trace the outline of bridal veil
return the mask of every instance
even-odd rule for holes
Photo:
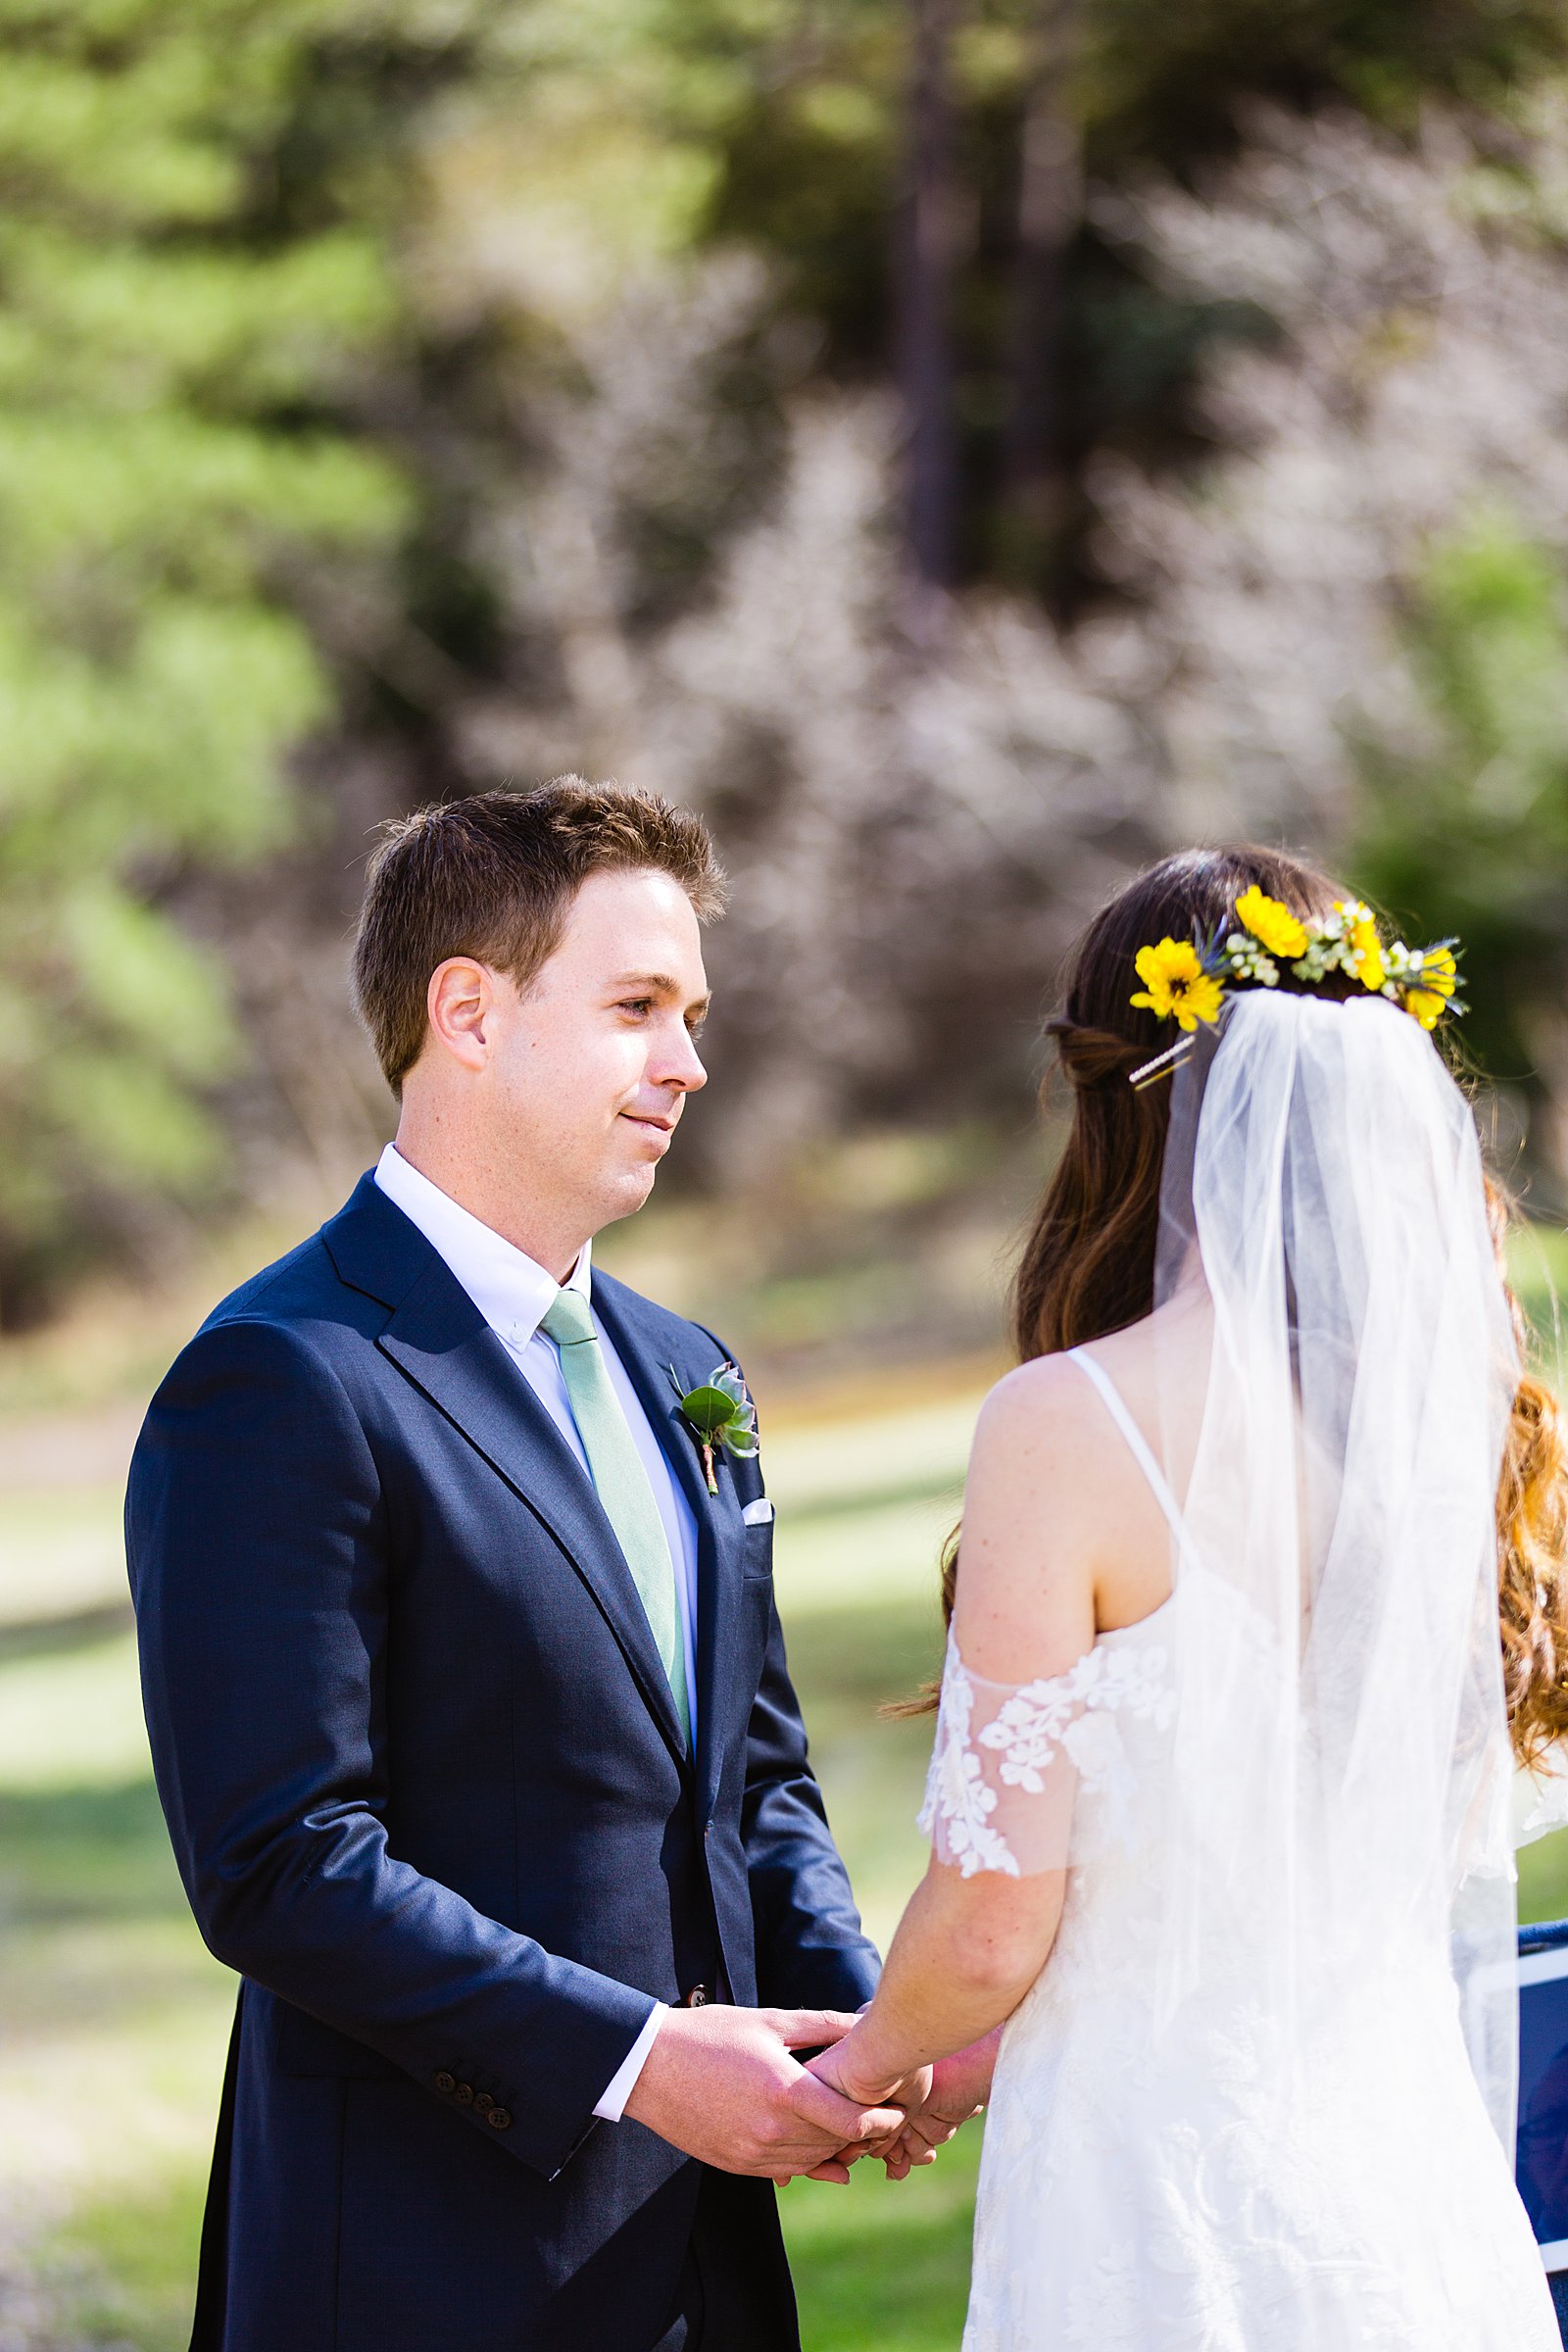
[[[1172,1521],[1172,1597],[1136,1645],[1103,1639],[1065,1675],[1015,1690],[979,1683],[951,1648],[926,1814],[940,1856],[964,1868],[1034,1872],[1087,1860],[1086,1840],[1115,1834],[1120,1725],[1131,1714],[1162,1716],[1170,1763],[1157,1791],[1126,1784],[1126,1802],[1159,1805],[1160,1892],[1149,1979],[1156,2041],[1205,1990],[1240,1980],[1271,2027],[1267,2056],[1282,2099],[1374,1987],[1458,2001],[1471,2057],[1495,2127],[1511,2153],[1516,2077],[1509,1744],[1498,1638],[1495,1495],[1517,1368],[1470,1108],[1426,1032],[1396,1005],[1372,996],[1344,1003],[1261,988],[1237,994],[1174,1073],[1151,1332],[1163,1405],[1144,1465]]]
[[[1160,1348],[1185,1348],[1195,1328],[1211,1332],[1197,1446],[1182,1500],[1186,1539],[1175,1564],[1175,1706],[1169,1865],[1157,2002],[1170,2015],[1204,1975],[1218,1937],[1249,1951],[1286,2061],[1301,2024],[1450,1939],[1470,2057],[1499,2134],[1511,2152],[1516,2085],[1511,1766],[1498,1631],[1495,1497],[1517,1367],[1471,1109],[1422,1027],[1390,1003],[1242,993],[1176,1074],[1163,1179],[1153,1324]],[[1160,1395],[1181,1396],[1179,1366]]]

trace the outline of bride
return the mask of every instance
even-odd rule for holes
[[[919,2160],[989,2090],[966,2352],[1558,2352],[1553,2307],[1513,2178],[1511,1760],[1538,1764],[1568,1726],[1562,1539],[1567,1475],[1554,1399],[1518,1369],[1518,1316],[1497,1268],[1502,1209],[1484,1177],[1471,1115],[1429,1032],[1456,1005],[1452,945],[1412,954],[1315,870],[1270,851],[1180,855],[1137,879],[1089,929],[1054,1035],[1076,1097],[1073,1129],[1029,1241],[1014,1294],[1021,1364],[988,1397],[975,1437],[925,1812],[933,1862],[904,1915],[875,2002],[815,2069],[862,2104],[914,2085],[902,2164]]]

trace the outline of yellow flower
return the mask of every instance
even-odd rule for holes
[[[1309,940],[1306,929],[1285,905],[1264,895],[1258,886],[1252,885],[1236,901],[1235,913],[1248,930],[1273,956],[1284,958],[1296,958],[1304,954]]]
[[[1387,977],[1384,956],[1374,918],[1368,908],[1358,902],[1338,903],[1337,908],[1347,919],[1347,929],[1354,956],[1356,973],[1365,988],[1374,993],[1381,992]]]
[[[1456,963],[1451,952],[1444,947],[1425,951],[1420,975],[1420,985],[1407,990],[1404,999],[1405,1009],[1428,1031],[1434,1028],[1454,993],[1457,981]]]
[[[1134,961],[1138,975],[1146,984],[1144,991],[1132,995],[1131,1004],[1152,1010],[1160,1019],[1174,1016],[1183,1031],[1192,1032],[1200,1021],[1212,1024],[1218,1017],[1223,1000],[1223,984],[1205,970],[1194,945],[1167,937],[1156,945],[1140,949]]]

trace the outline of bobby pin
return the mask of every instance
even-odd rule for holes
[[[1161,1077],[1171,1074],[1177,1064],[1191,1054],[1195,1042],[1194,1034],[1188,1033],[1180,1037],[1175,1044],[1154,1057],[1130,1072],[1130,1083],[1134,1089],[1141,1091]]]

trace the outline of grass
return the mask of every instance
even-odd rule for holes
[[[98,1489],[0,1494],[0,2212],[29,2238],[29,2263],[57,2319],[49,2352],[181,2352],[187,2337],[202,2200],[233,1994],[232,1979],[207,1956],[189,1920],[151,1780],[118,1556],[115,1497]],[[783,1413],[768,1451],[769,1486],[780,1506],[777,1582],[830,1812],[873,1932],[884,1941],[924,1860],[913,1823],[929,1736],[926,1726],[879,1721],[879,1702],[914,1688],[937,1662],[934,1553],[956,1510],[980,1372],[963,1365],[954,1381],[895,1383],[889,1408],[869,1416],[838,1398],[824,1420]],[[784,2199],[808,2352],[923,2352],[956,2345],[961,2328],[977,2132],[935,2169],[895,2187],[866,2168],[847,2190],[799,2183]]]
[[[797,2181],[783,2195],[785,2224],[798,2289],[805,2352],[953,2352],[962,2332],[980,2135],[971,2126],[934,2166],[891,2189],[874,2167],[857,2167],[846,2189],[824,2191]]]
[[[30,2229],[40,2278],[68,2345],[173,2352],[187,2341],[193,2253],[232,1993],[231,1980],[205,1954],[189,1919],[152,1785],[140,1714],[131,1636],[121,1630],[79,1642],[64,1620],[49,1646],[0,1650],[0,2200]]]
[[[154,2348],[184,2348],[189,2339],[195,2256],[206,2190],[206,2157],[198,2164],[165,2167],[149,2185],[87,2198],[44,2247],[39,2271],[46,2292],[66,2315],[74,2347]]]

